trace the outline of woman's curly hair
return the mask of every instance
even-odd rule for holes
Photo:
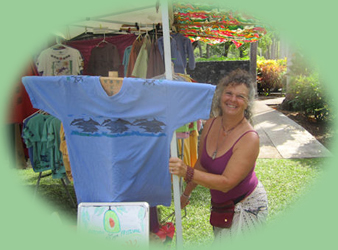
[[[242,84],[243,84],[247,87],[249,91],[248,102],[247,101],[248,106],[244,113],[246,119],[251,122],[252,114],[252,108],[255,97],[256,92],[253,78],[250,74],[250,73],[244,70],[240,69],[236,69],[228,74],[228,75],[221,79],[216,88],[213,101],[212,112],[212,116],[217,117],[215,116],[220,116],[222,115],[222,111],[220,103],[220,100],[225,88],[228,86],[236,86]]]

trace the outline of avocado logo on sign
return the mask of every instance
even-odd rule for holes
[[[111,233],[119,233],[121,229],[119,219],[114,210],[113,212],[109,206],[109,210],[106,211],[104,217],[104,228],[106,232]]]

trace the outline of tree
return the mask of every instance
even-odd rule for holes
[[[281,59],[279,58],[280,54],[280,39],[279,35],[276,31],[272,30],[269,30],[268,33],[261,38],[258,43],[258,50],[260,51],[259,56],[262,56],[266,58],[264,59]]]
[[[229,41],[227,42],[225,42],[224,45],[224,54],[222,54],[226,57],[228,57],[228,55],[229,49],[232,43]]]

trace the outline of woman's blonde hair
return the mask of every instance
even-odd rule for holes
[[[212,109],[212,113],[211,115],[215,117],[217,116],[221,116],[222,114],[221,103],[220,104],[222,93],[223,95],[224,89],[228,86],[235,86],[243,84],[248,88],[249,92],[247,103],[248,105],[247,109],[244,111],[244,115],[247,120],[251,122],[252,114],[252,108],[254,101],[256,92],[253,78],[250,74],[250,73],[244,70],[240,69],[236,69],[221,79],[216,88],[214,96]]]

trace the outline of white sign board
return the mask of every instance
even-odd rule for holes
[[[120,203],[115,202],[111,203],[80,203],[78,207],[78,230],[103,237],[106,239],[114,239],[126,244],[125,245],[139,247],[148,246],[149,242],[149,204],[145,202],[122,202]]]

